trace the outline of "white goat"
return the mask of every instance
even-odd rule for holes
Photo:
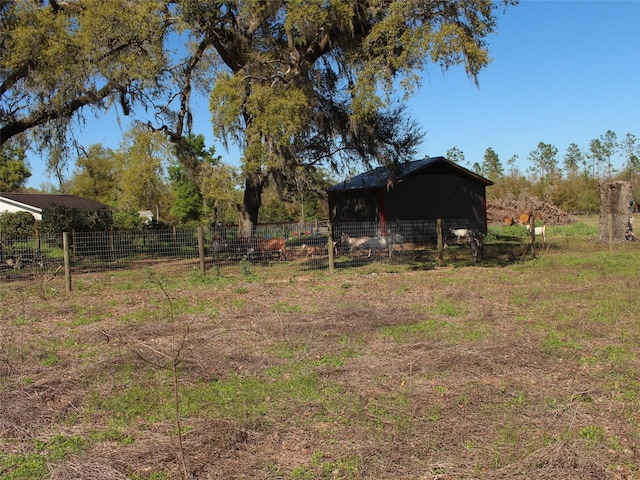
[[[543,240],[543,242],[546,242],[546,225],[542,225],[544,226],[535,227],[534,231],[536,237],[541,236],[542,236]],[[526,224],[527,231],[531,232],[531,228],[529,224]]]
[[[457,242],[460,243],[465,243],[469,241],[469,235],[470,229],[467,228],[457,229],[450,228],[451,233],[456,236]]]
[[[369,239],[362,243],[361,248],[370,250],[367,257],[376,256],[378,250],[388,250],[390,257],[391,255],[391,245],[387,239],[387,237],[380,236],[376,236]]]

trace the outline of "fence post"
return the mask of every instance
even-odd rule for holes
[[[444,260],[443,256],[444,252],[443,237],[442,223],[442,219],[438,218],[437,221],[437,239],[438,261],[438,266],[441,267],[444,265]]]
[[[334,244],[333,240],[332,225],[330,221],[328,224],[328,241],[327,245],[328,249],[328,256],[329,274],[334,274]]]
[[[64,231],[63,236],[63,243],[64,261],[65,279],[66,291],[68,292],[72,291],[71,275],[70,260],[70,250],[69,233]]]
[[[535,230],[535,221],[534,214],[532,213],[529,219],[529,226],[531,241],[531,248],[532,258],[534,259],[536,258],[535,247],[536,249]]]
[[[198,249],[200,264],[200,271],[203,276],[206,275],[205,253],[204,252],[204,232],[202,226],[198,226],[197,231],[198,245]]]

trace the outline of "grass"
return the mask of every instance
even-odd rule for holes
[[[29,451],[25,452],[8,454],[0,452],[0,473],[3,473],[2,478],[8,480],[30,480],[36,478],[44,478],[49,474],[48,465],[52,463],[59,462],[70,456],[79,454],[87,450],[89,445],[88,441],[81,437],[77,436],[56,435],[52,438],[45,441],[35,439],[29,446]]]
[[[177,461],[178,431],[185,448],[187,469],[201,478],[275,478],[288,479],[495,478],[637,478],[640,474],[640,302],[636,301],[640,255],[637,245],[619,245],[612,251],[591,241],[592,227],[549,228],[549,249],[540,250],[535,260],[521,255],[521,241],[511,230],[494,230],[483,264],[461,263],[441,267],[375,263],[329,273],[294,273],[284,265],[241,264],[222,267],[210,277],[195,271],[147,274],[142,271],[80,276],[81,289],[43,298],[0,287],[3,307],[0,342],[0,477],[10,479],[73,478],[73,473],[99,464],[136,480],[184,478]],[[176,428],[173,372],[164,367],[184,339],[184,349],[177,362],[178,407],[184,426]]]

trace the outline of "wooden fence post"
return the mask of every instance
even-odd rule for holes
[[[332,226],[330,222],[328,224],[328,240],[327,244],[328,250],[328,257],[329,273],[332,274],[334,273],[334,244],[333,239]]]
[[[69,233],[64,231],[63,236],[63,243],[64,261],[65,279],[66,291],[68,292],[72,291],[71,275],[70,260],[70,248]]]
[[[438,261],[438,266],[441,267],[444,265],[444,256],[443,258],[444,251],[443,236],[442,223],[442,219],[438,218],[437,221],[437,239]]]
[[[198,226],[197,231],[198,245],[198,249],[200,264],[200,271],[203,276],[206,275],[205,253],[204,252],[204,231],[202,226]]]
[[[531,246],[532,258],[536,259],[535,246],[535,221],[533,213],[532,213],[529,219],[529,226],[531,241]]]

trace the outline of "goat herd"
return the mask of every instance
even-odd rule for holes
[[[215,257],[236,260],[242,259],[263,261],[272,260],[287,260],[293,257],[301,257],[307,259],[324,258],[329,256],[329,244],[328,237],[323,234],[309,236],[289,243],[283,238],[240,238],[231,240],[215,236],[208,245],[208,254]],[[405,252],[405,245],[414,245],[406,241],[402,234],[389,232],[385,235],[379,234],[372,236],[353,236],[343,232],[336,236],[337,240],[332,242],[332,252],[335,256],[360,257],[374,259],[381,255],[391,258],[394,252]],[[447,239],[454,239],[457,245],[469,244],[474,262],[482,259],[484,242],[482,232],[467,228],[458,229],[449,229],[450,235],[446,235],[443,242],[445,249],[448,243]]]

